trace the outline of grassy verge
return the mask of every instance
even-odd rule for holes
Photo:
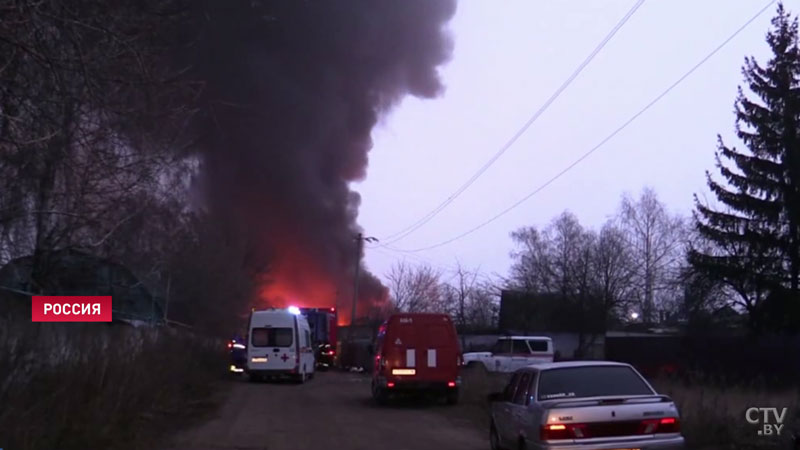
[[[211,409],[215,403],[214,393],[224,372],[224,355],[201,339],[167,330],[139,329],[101,324],[34,324],[8,321],[0,326],[0,448],[29,449],[116,449],[149,448],[161,433],[186,424]]]
[[[729,385],[722,382],[713,382],[707,379],[690,381],[685,380],[657,379],[651,381],[658,392],[672,397],[678,405],[682,418],[682,431],[689,449],[754,449],[787,448],[792,431],[800,430],[800,390],[796,387],[771,388],[765,385]],[[506,374],[494,374],[478,369],[464,370],[460,413],[481,428],[488,428],[488,394],[502,391],[510,376]],[[785,427],[780,438],[759,436],[755,425],[750,425],[745,418],[745,411],[750,407],[767,407],[788,408]]]
[[[682,417],[682,430],[691,448],[724,448],[729,449],[786,448],[792,432],[798,430],[800,414],[800,392],[797,387],[785,387],[775,388],[759,383],[746,385],[700,380],[695,381],[687,380],[656,379],[651,381],[658,392],[672,397],[678,406]],[[757,435],[757,426],[749,424],[744,415],[749,407],[766,407],[787,408],[785,424],[781,437],[767,437]]]

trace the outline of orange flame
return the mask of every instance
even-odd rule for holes
[[[282,251],[275,254],[273,263],[269,272],[262,281],[260,296],[254,307],[258,309],[267,307],[284,308],[291,306],[314,308],[328,308],[335,307],[337,311],[337,321],[340,326],[346,326],[351,322],[353,295],[353,271],[342,270],[334,271],[324,267],[308,252],[294,248],[290,251]],[[387,297],[385,288],[376,294],[364,288],[360,288],[356,317],[361,318],[374,316],[385,309]]]

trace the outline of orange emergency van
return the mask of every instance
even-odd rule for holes
[[[374,363],[372,381],[372,396],[379,403],[384,403],[393,393],[412,392],[430,392],[443,396],[449,404],[457,404],[460,384],[461,354],[455,327],[448,314],[415,313],[393,314],[384,324],[382,324],[372,346]]]

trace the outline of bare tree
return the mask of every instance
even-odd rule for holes
[[[0,226],[0,263],[22,255],[33,255],[33,289],[43,289],[47,281],[46,258],[55,250],[78,249],[101,256],[119,255],[122,251],[113,245],[129,241],[133,223],[139,223],[153,211],[176,203],[168,201],[184,189],[176,188],[190,169],[180,151],[190,140],[184,135],[185,125],[192,113],[177,102],[197,94],[190,83],[177,82],[173,71],[163,62],[169,48],[162,40],[178,16],[123,3],[25,1],[0,1],[3,18],[0,28]],[[116,239],[123,230],[129,232],[125,238]]]
[[[404,261],[394,264],[387,276],[389,282],[390,298],[397,310],[405,312],[419,312],[436,311],[442,308],[443,291],[440,281],[440,273],[428,265],[411,266]]]
[[[458,326],[465,327],[467,324],[468,309],[476,287],[478,272],[476,271],[471,272],[465,269],[459,261],[456,266],[455,274],[453,282],[447,284],[446,295],[447,303],[453,307],[453,315]]]
[[[479,269],[467,269],[458,261],[453,276],[442,286],[443,292],[443,311],[449,313],[454,319],[456,324],[463,333],[476,330],[484,330],[492,328],[496,321],[498,310],[497,292],[493,283],[482,276]]]
[[[617,227],[610,222],[604,225],[598,236],[593,254],[593,268],[595,280],[595,288],[603,305],[603,310],[606,314],[608,319],[612,319],[622,317],[626,314],[625,310],[629,303],[632,289],[632,282],[635,272],[631,255],[629,251],[624,233]]]
[[[466,319],[469,326],[476,330],[485,330],[494,329],[497,324],[499,312],[499,292],[493,281],[485,280],[479,283],[474,288]]]
[[[511,233],[512,240],[516,243],[517,249],[511,252],[511,257],[515,260],[511,268],[511,274],[507,283],[517,288],[529,292],[544,292],[551,288],[550,270],[551,244],[545,233],[532,226],[527,226]]]
[[[627,195],[623,196],[619,214],[619,224],[625,235],[635,271],[633,279],[635,287],[633,294],[640,305],[642,321],[653,322],[659,318],[655,316],[659,309],[674,307],[672,303],[676,298],[676,281],[681,263],[684,259],[686,228],[682,217],[668,212],[652,188],[645,188],[637,201]]]
[[[580,352],[593,343],[600,324],[609,324],[619,317],[630,298],[635,273],[628,244],[622,231],[612,223],[606,224],[599,233],[583,227],[574,215],[567,211],[556,217],[542,232],[531,226],[511,234],[519,248],[512,254],[515,258],[509,282],[512,287],[536,294],[557,294],[563,303],[564,310],[569,312],[579,335]]]
[[[244,239],[244,234],[223,224],[216,223],[200,214],[193,214],[186,218],[186,227],[175,237],[174,250],[169,252],[163,270],[169,274],[171,281],[171,296],[174,300],[169,305],[170,317],[216,333],[228,332],[241,323],[241,317],[247,313],[258,295],[261,278],[269,267],[269,255],[257,254],[250,250],[254,247]]]
[[[534,227],[526,227],[512,233],[512,238],[521,248],[511,253],[516,260],[512,267],[512,281],[514,285],[530,292],[556,292],[566,296],[578,291],[576,274],[577,266],[583,253],[583,247],[589,238],[573,213],[566,211],[551,222],[544,230],[540,231]]]

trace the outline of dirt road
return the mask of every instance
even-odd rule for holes
[[[485,434],[471,422],[446,405],[405,402],[399,406],[379,407],[373,404],[369,396],[369,378],[362,375],[330,372],[321,373],[304,385],[234,382],[227,399],[215,418],[197,428],[178,434],[165,450],[191,449],[202,450],[254,450],[258,449],[273,450],[335,449],[340,450],[485,450],[489,448]]]

